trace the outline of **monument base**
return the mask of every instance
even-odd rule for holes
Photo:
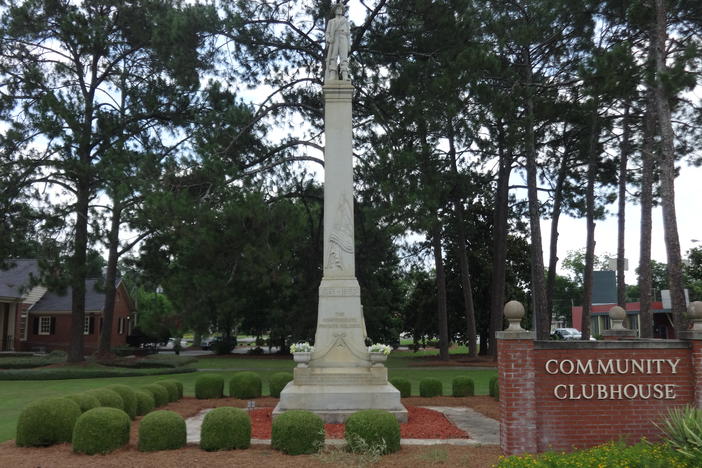
[[[280,401],[273,411],[273,418],[289,410],[307,410],[319,415],[327,423],[344,423],[350,415],[360,410],[373,409],[386,410],[393,414],[401,424],[408,421],[408,412],[401,402],[399,390],[388,383],[375,385],[366,383],[356,384],[345,383],[336,385],[331,384],[312,384],[300,385],[292,380],[282,391],[280,395]]]

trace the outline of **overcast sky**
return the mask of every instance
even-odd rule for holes
[[[683,257],[690,248],[702,245],[702,167],[683,166],[675,183],[676,209],[681,250]],[[626,278],[628,284],[635,284],[637,280],[635,271],[639,261],[640,217],[640,206],[631,199],[626,205],[625,256],[630,263]],[[569,250],[576,250],[584,248],[586,239],[586,220],[562,216],[559,222],[559,240],[558,257],[563,260]],[[610,205],[608,218],[596,222],[595,236],[596,242],[596,255],[610,254],[615,258],[617,249],[617,205]],[[657,261],[667,263],[663,233],[663,224],[661,208],[657,207],[653,212],[652,249],[652,258]],[[541,224],[544,247],[544,263],[548,264],[548,247],[550,240],[550,220],[543,220]]]

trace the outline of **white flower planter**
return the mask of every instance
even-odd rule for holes
[[[382,352],[370,352],[370,360],[372,364],[373,367],[382,367],[384,362],[388,359],[388,355]]]
[[[308,364],[311,359],[311,352],[296,352],[294,353],[293,354],[294,362],[296,362],[298,367],[304,368],[309,366],[308,365]]]

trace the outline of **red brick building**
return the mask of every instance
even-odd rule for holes
[[[7,270],[0,270],[0,350],[9,351],[50,351],[55,349],[68,350],[70,342],[71,316],[71,288],[67,289],[63,295],[48,291],[44,286],[31,286],[31,276],[38,276],[38,266],[36,260],[12,260],[12,266]],[[97,350],[101,327],[104,326],[103,313],[105,295],[99,286],[99,279],[88,279],[86,283],[86,303],[84,329],[84,349],[88,354]],[[126,339],[135,325],[136,310],[134,304],[121,280],[118,280],[115,306],[112,325],[112,347],[126,345]]]

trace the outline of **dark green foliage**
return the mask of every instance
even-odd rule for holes
[[[142,389],[150,392],[154,398],[156,407],[160,407],[166,405],[169,401],[169,397],[168,392],[165,387],[161,385],[153,384],[149,384],[142,387]]]
[[[443,388],[441,380],[430,378],[420,379],[419,390],[420,396],[425,397],[430,397],[441,396],[443,392]]]
[[[125,405],[124,401],[120,395],[116,391],[106,388],[99,388],[86,391],[84,392],[98,399],[101,407],[110,407],[125,410]]]
[[[230,354],[235,346],[235,344],[232,339],[227,340],[226,339],[219,341],[215,341],[212,345],[212,349],[216,355],[223,355]]]
[[[75,401],[64,398],[46,398],[34,402],[29,405],[21,412],[17,422],[16,445],[21,446],[49,446],[57,443],[70,442],[72,438],[73,430],[76,421],[81,414],[80,406]]]
[[[100,361],[101,364],[117,367],[136,369],[161,368],[179,368],[191,363],[198,362],[196,358],[189,356],[174,356],[155,355],[137,359],[125,358],[106,361]]]
[[[181,381],[173,380],[171,381],[175,383],[178,393],[178,399],[182,399],[183,397],[183,388],[184,390],[183,384]]]
[[[394,378],[390,379],[390,383],[399,390],[402,398],[411,397],[411,383],[409,380],[402,378]]]
[[[200,447],[204,450],[209,451],[243,449],[250,447],[251,431],[251,422],[247,413],[241,409],[229,407],[221,407],[213,410],[206,414],[201,427]]]
[[[179,392],[177,384],[171,380],[163,380],[161,381],[156,381],[155,384],[163,386],[167,390],[169,402],[179,401]]]
[[[223,376],[212,374],[204,374],[206,375],[199,376],[195,382],[195,394],[196,398],[201,399],[220,398],[223,396],[224,380]]]
[[[377,447],[382,448],[382,453],[386,454],[395,452],[400,449],[400,425],[394,415],[387,411],[379,410],[364,410],[352,414],[347,420],[345,424],[345,438],[351,450],[355,452],[366,450],[370,448]]]
[[[498,400],[499,400],[499,383],[498,378],[499,377],[495,376],[490,379],[489,384],[489,395],[493,397]]]
[[[458,397],[473,396],[475,387],[474,382],[471,378],[467,377],[455,377],[452,382],[452,394],[454,397]]]
[[[290,410],[278,416],[273,420],[272,427],[271,444],[273,448],[289,455],[294,455],[315,453],[319,451],[323,445],[325,436],[324,429],[324,421],[318,416],[311,412],[300,410]]]
[[[155,408],[155,399],[152,393],[146,390],[139,389],[135,391],[137,406],[136,412],[137,416],[141,416],[147,414]]]
[[[142,376],[196,372],[196,369],[190,368],[161,368],[133,369],[125,370],[117,368],[79,368],[61,367],[59,368],[25,369],[13,370],[0,370],[0,381],[7,380],[56,380],[79,379],[105,378],[122,377]]]
[[[276,398],[280,398],[280,393],[287,384],[289,382],[293,380],[294,378],[292,374],[287,372],[274,373],[270,378],[269,385],[270,396]]]
[[[65,353],[61,354],[54,354],[53,352],[46,355],[40,356],[27,355],[13,356],[4,356],[0,357],[0,369],[29,369],[64,362],[66,361],[66,357]]]
[[[130,387],[126,385],[120,384],[116,384],[105,387],[119,394],[123,401],[124,407],[124,411],[128,414],[131,419],[135,419],[137,412],[137,404],[135,390]]]
[[[229,391],[230,396],[241,399],[256,398],[260,397],[262,393],[262,381],[259,375],[253,372],[238,372],[230,380]]]
[[[80,393],[76,394],[71,394],[64,397],[72,400],[78,404],[81,410],[81,412],[85,412],[91,409],[101,406],[100,402],[95,396],[85,393]]]
[[[86,412],[79,417],[74,427],[72,444],[74,452],[88,454],[88,455],[109,453],[129,442],[131,424],[129,415],[125,412],[115,408],[102,407],[92,409]]]
[[[185,421],[180,415],[171,411],[159,410],[147,414],[142,420],[139,427],[138,444],[138,450],[146,452],[161,450],[169,450],[181,448],[186,444],[187,437]]]

